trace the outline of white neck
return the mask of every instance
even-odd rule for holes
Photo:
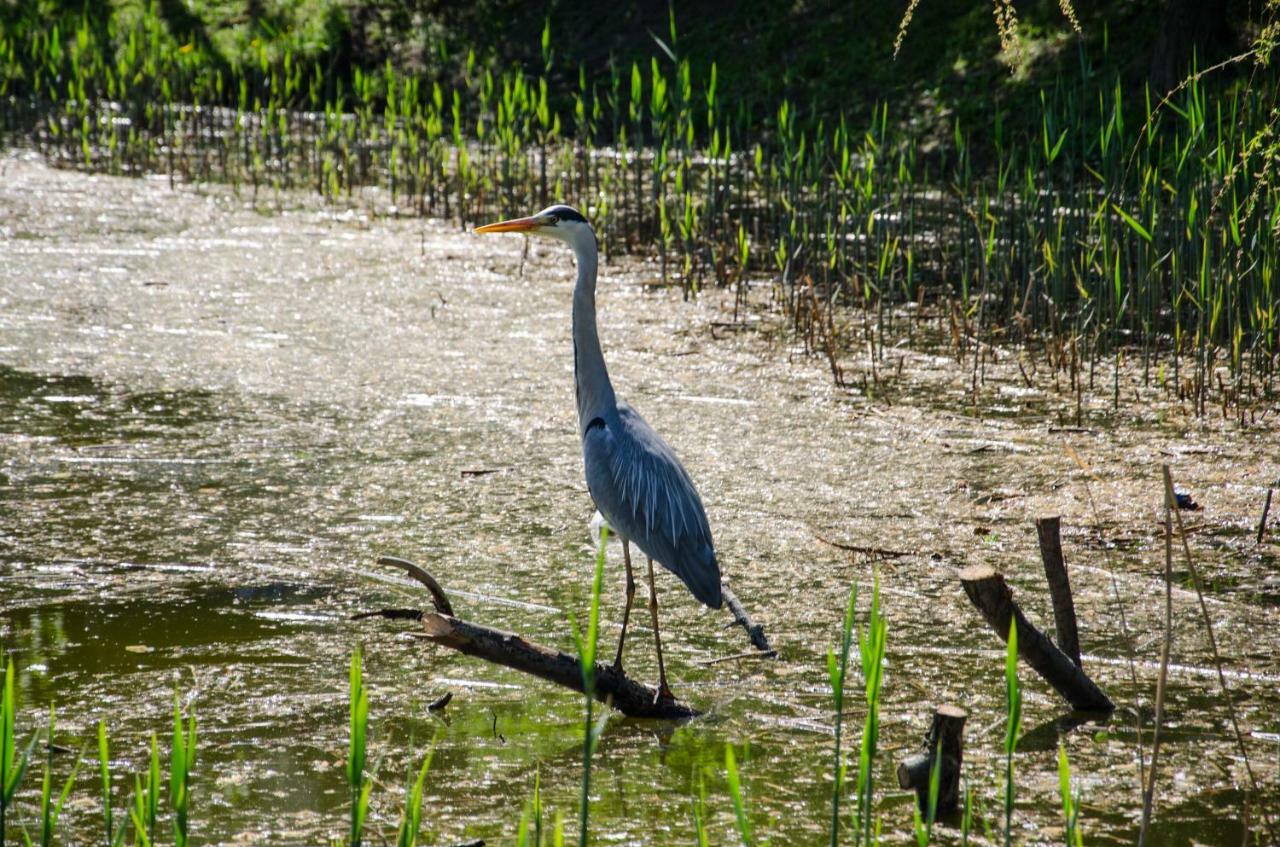
[[[564,239],[572,246],[577,266],[577,279],[573,295],[572,328],[574,352],[575,383],[580,435],[585,434],[586,428],[595,417],[612,417],[616,411],[616,400],[604,360],[597,332],[595,300],[598,254],[595,237],[589,228],[576,229],[571,238]]]

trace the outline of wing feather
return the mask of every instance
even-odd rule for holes
[[[631,407],[619,403],[617,416],[604,420],[604,426],[590,426],[583,437],[584,461],[588,486],[598,509],[615,529],[637,545],[641,550],[682,579],[698,599],[716,609],[721,605],[720,572],[704,507],[691,479],[668,444]]]

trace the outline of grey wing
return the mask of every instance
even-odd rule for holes
[[[646,554],[679,577],[699,601],[715,609],[722,604],[719,568],[703,504],[688,474],[666,442],[630,407],[619,403],[617,418],[609,421],[599,417],[590,423],[583,436],[584,462],[588,486],[598,509],[616,531],[636,544]]]

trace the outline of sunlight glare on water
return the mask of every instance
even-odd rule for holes
[[[583,481],[574,415],[569,315],[571,260],[557,244],[534,244],[522,277],[519,238],[476,237],[437,223],[334,215],[301,201],[280,214],[259,214],[223,189],[193,190],[51,170],[28,158],[10,158],[0,189],[0,415],[4,648],[18,664],[23,731],[55,703],[62,743],[75,747],[108,721],[121,798],[126,774],[143,766],[149,732],[164,733],[175,685],[200,716],[200,757],[192,781],[197,841],[314,845],[345,826],[346,667],[353,647],[363,645],[377,775],[371,826],[394,831],[404,773],[438,739],[427,791],[427,844],[484,838],[508,844],[539,773],[546,807],[576,819],[582,701],[566,690],[417,641],[406,622],[350,619],[361,610],[428,605],[424,592],[373,563],[385,553],[415,560],[441,580],[461,616],[572,650],[567,612],[583,620],[590,599],[592,505]],[[1093,435],[1048,435],[1043,420],[977,419],[956,411],[945,358],[920,356],[917,393],[892,406],[834,390],[826,370],[748,333],[714,341],[707,327],[721,312],[719,291],[691,303],[651,286],[652,268],[637,262],[602,269],[601,338],[616,386],[679,451],[705,499],[727,578],[782,651],[779,661],[708,662],[750,649],[726,613],[701,608],[670,575],[659,575],[664,647],[673,688],[708,715],[682,726],[611,718],[599,746],[592,821],[610,840],[670,844],[691,832],[690,799],[706,781],[714,840],[730,840],[734,820],[722,778],[725,743],[738,745],[752,816],[775,843],[816,842],[827,829],[832,718],[825,663],[851,583],[861,585],[860,620],[877,569],[890,623],[879,781],[886,831],[906,833],[912,800],[894,789],[893,766],[918,745],[933,705],[951,701],[970,711],[965,768],[986,808],[995,808],[1004,704],[1002,649],[958,590],[956,568],[979,561],[1000,567],[1034,618],[1050,621],[1031,520],[1062,513],[1088,668],[1122,707],[1106,729],[1091,726],[1063,735],[1082,786],[1090,843],[1131,843],[1138,809],[1133,688],[1111,592],[1111,556],[1141,648],[1140,693],[1149,707],[1160,597],[1155,468],[1187,440],[1176,432],[1121,427]],[[1178,648],[1171,677],[1167,768],[1187,775],[1164,799],[1163,843],[1197,843],[1210,821],[1239,804],[1240,773],[1190,590],[1177,586]],[[1279,704],[1274,657],[1280,589],[1262,575],[1211,597],[1244,725],[1274,735]],[[1214,453],[1178,453],[1174,472],[1211,506],[1216,525],[1245,525],[1257,508],[1259,435],[1213,432]],[[1029,739],[1019,757],[1020,815],[1049,842],[1058,818],[1055,760],[1062,703],[1038,679],[1026,678]],[[1275,546],[1251,552],[1235,537],[1212,535],[1214,573],[1274,574]],[[611,654],[622,606],[621,560],[615,546],[606,573],[601,654]],[[657,678],[646,615],[634,615],[626,664],[641,680]],[[1083,474],[1063,449],[1068,443],[1098,470],[1091,485],[1108,535],[1106,554],[1096,540]],[[857,675],[850,681],[848,749],[857,743],[863,708]],[[92,833],[97,813],[87,806],[68,825]],[[1255,767],[1274,786],[1274,754]],[[439,715],[426,708],[448,691],[454,699]],[[97,796],[86,768],[81,794]]]

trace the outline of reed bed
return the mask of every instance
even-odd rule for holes
[[[542,32],[543,67],[491,71],[469,54],[450,80],[354,69],[349,79],[301,58],[288,39],[258,46],[254,60],[232,65],[173,39],[152,4],[97,25],[75,15],[53,22],[19,11],[0,37],[0,131],[8,143],[32,144],[56,162],[116,174],[167,173],[173,182],[223,181],[267,207],[285,191],[307,189],[335,202],[350,202],[374,186],[393,213],[446,218],[461,227],[564,200],[581,205],[595,222],[606,254],[656,252],[662,278],[692,297],[708,285],[732,289],[740,306],[749,285],[764,281],[801,346],[827,359],[839,384],[853,361],[872,386],[880,379],[887,344],[930,328],[973,368],[974,403],[982,391],[992,344],[1022,344],[1076,394],[1109,394],[1118,408],[1124,367],[1203,414],[1216,407],[1243,424],[1274,401],[1280,338],[1280,182],[1269,177],[1265,139],[1276,121],[1274,77],[1263,71],[1253,85],[1228,87],[1196,74],[1166,101],[1128,91],[1082,58],[1079,82],[1040,91],[1038,122],[996,112],[980,146],[959,122],[942,144],[914,129],[910,116],[885,103],[866,115],[821,116],[805,104],[783,101],[767,116],[719,97],[715,64],[701,77],[681,54],[675,24],[649,64],[615,67],[607,81],[589,81],[584,69],[557,66],[550,28]]]

